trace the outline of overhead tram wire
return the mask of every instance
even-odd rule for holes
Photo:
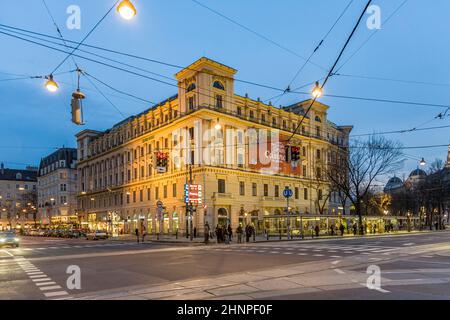
[[[97,91],[118,113],[124,118],[127,118],[119,108],[104,94],[92,80],[88,77],[86,77],[86,78]],[[86,74],[84,73],[82,71],[82,74]]]
[[[66,42],[58,25],[55,20],[53,15],[50,10],[45,0],[42,0],[44,6],[49,16],[52,21],[57,33],[64,44],[67,49],[68,47],[67,42]],[[80,69],[79,68],[73,56],[71,56],[73,62],[76,69]]]
[[[417,103],[411,102],[397,101],[387,100],[375,99],[377,100],[372,99],[368,99],[366,100],[373,101],[384,102],[388,103],[391,102],[398,103],[409,104],[413,103],[419,105],[431,106],[444,107],[448,108],[448,106],[431,104]],[[134,72],[131,72],[122,68],[118,68],[119,70],[123,71],[139,76],[152,80],[159,81],[159,80],[151,78]],[[48,46],[32,41],[18,37],[17,38],[39,45],[55,50],[64,52],[66,52],[61,50]],[[77,55],[73,55],[95,62],[98,62],[98,61]],[[106,64],[100,62],[98,63],[114,68],[118,69],[117,68],[117,67]],[[202,95],[204,95],[210,98],[214,98],[212,96],[202,93]],[[355,97],[348,97],[350,98],[365,99],[367,98]],[[13,37],[17,37],[16,36],[1,32],[0,33],[2,33]],[[338,96],[332,96],[335,97],[344,98],[346,97]],[[168,84],[178,88],[179,86]],[[133,95],[127,94],[128,96],[132,96]],[[236,106],[238,105],[234,103],[232,103]],[[119,93],[120,91],[115,90]],[[302,122],[303,120],[305,118],[302,118]],[[323,95],[326,96],[328,95]]]
[[[448,105],[442,105],[423,103],[419,103],[408,101],[398,101],[382,99],[378,99],[358,97],[352,97],[329,95],[324,95],[324,97],[329,97],[342,98],[363,100],[370,101],[389,103],[405,104],[410,105],[426,106],[430,106],[444,108],[448,108]],[[125,72],[138,76],[151,80],[155,81],[178,88],[182,88],[182,87],[153,78],[122,68],[101,62],[100,61],[81,56],[75,53],[74,56],[79,57],[83,59],[97,63]],[[44,44],[20,37],[7,33],[0,31],[0,34],[4,34],[8,36],[12,37],[41,46],[54,50],[62,52],[67,53],[66,51],[51,47]],[[201,94],[209,97],[210,98],[214,98],[211,96],[203,93]],[[302,93],[294,91],[292,92],[298,93]],[[283,91],[282,88],[278,90]],[[304,117],[301,121],[303,122]],[[306,94],[305,92],[301,94]]]
[[[274,104],[274,105],[278,104],[278,101],[286,94],[291,90],[291,87],[294,82],[298,77],[315,54],[321,47],[332,31],[347,11],[348,9],[354,1],[355,0],[350,0],[350,1],[338,17],[334,22],[331,27],[319,42],[315,48],[311,53],[307,59],[300,68],[299,68],[294,76],[286,88],[285,92],[278,97]]]
[[[104,20],[115,7],[116,7],[120,0],[117,0],[114,4],[105,14],[94,26],[82,40],[73,50],[73,51],[68,54],[55,68],[50,74],[52,74],[58,70],[67,60],[69,57],[73,56],[75,52],[82,44],[96,29]]]
[[[370,5],[372,1],[373,0],[369,0],[367,3],[358,20],[352,31],[346,41],[331,69],[329,70],[327,75],[323,83],[322,84],[321,89],[322,91],[324,87],[333,73],[335,68],[343,54],[353,36],[357,29],[367,9]],[[292,134],[290,138],[286,142],[289,143],[295,135],[298,130],[301,126],[304,120],[310,111],[312,107],[316,101],[318,97],[319,96],[315,96],[302,118],[296,129]]]
[[[112,90],[123,95],[125,95],[141,101],[144,102],[154,105],[156,105],[158,104],[154,102],[146,99],[141,98],[137,96],[118,89],[113,87],[105,82],[101,80],[89,73],[85,71],[83,73],[89,78],[91,78],[96,81],[107,87]]]
[[[266,36],[248,27],[237,21],[202,3],[196,0],[190,0],[193,2],[211,12],[219,16],[235,25],[236,25],[245,30],[268,42],[285,51],[307,62],[307,58],[299,54],[283,45],[280,44]],[[323,70],[323,71],[327,71],[326,68],[310,60],[309,63]]]
[[[145,69],[120,61],[101,55],[86,50],[80,49],[76,51],[86,53],[93,56],[112,62],[116,63],[144,72],[154,75],[158,76],[165,79],[176,82],[176,80],[167,76],[154,72]],[[13,32],[16,34],[20,34],[20,35],[28,37],[32,39],[43,41],[47,43],[49,43],[60,46],[63,46],[69,50],[74,48],[73,46],[63,45],[57,42],[49,40],[34,36],[31,36],[25,33],[19,32]],[[0,30],[6,30],[2,27],[0,27]],[[12,31],[7,31],[10,32]]]
[[[375,31],[371,33],[368,37],[351,55],[336,69],[336,73],[339,73],[340,70],[358,53],[372,38],[380,29],[376,29]],[[386,19],[382,24],[385,26],[398,12],[408,1],[409,0],[404,0]]]
[[[385,99],[371,98],[348,96],[336,95],[324,94],[323,97],[327,97],[344,99],[348,99],[368,101],[386,103],[403,104],[407,105],[426,106],[444,108],[448,108],[449,105],[436,104],[417,102],[411,101],[391,100]],[[183,89],[183,87],[157,79],[140,74],[136,72],[119,67],[109,64],[90,58],[82,56],[77,54],[73,54],[73,56],[78,57],[85,60],[96,63],[128,73],[161,83],[174,87]],[[65,53],[69,52],[56,48],[31,40],[20,37],[13,34],[7,33],[0,30],[0,34],[2,34],[28,42],[53,50]],[[269,87],[273,90],[276,90],[280,92],[284,92],[284,89],[279,88]],[[290,91],[293,93],[304,94],[309,94],[309,92]],[[213,97],[202,93],[201,94],[211,98]]]
[[[154,59],[152,59],[132,54],[118,51],[97,46],[82,43],[81,46],[83,46],[94,49],[111,53],[124,56],[131,58],[166,66],[182,70],[184,69],[196,72],[201,72],[211,74],[204,70],[200,70],[187,66],[183,66]],[[0,29],[5,31],[12,32],[11,30],[5,30],[5,28],[15,30],[14,32],[19,34],[24,35],[21,32],[29,33],[43,37],[59,40],[59,38],[42,33],[35,32],[30,30],[14,27],[4,24],[0,24]],[[268,89],[276,90],[281,92],[285,89],[278,88],[268,85],[246,80],[224,76],[224,78],[238,82]],[[79,44],[79,42],[74,41],[66,39],[67,42],[74,44]],[[76,51],[88,52],[89,54],[96,55],[96,54],[79,49]],[[160,76],[168,79],[173,80],[173,78],[168,78],[167,76],[159,75]],[[110,59],[103,56],[97,55],[97,56],[107,59]],[[41,40],[43,41],[50,42],[47,40]],[[61,45],[58,42],[57,45]],[[26,35],[29,37],[34,38],[30,36]]]

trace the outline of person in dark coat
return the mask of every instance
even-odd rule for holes
[[[205,244],[208,244],[209,242],[210,228],[208,222],[205,223],[204,232],[204,240]]]
[[[135,230],[135,234],[137,239],[137,243],[139,243],[139,231],[137,227]]]
[[[246,240],[247,244],[249,242],[250,238],[250,231],[251,233],[250,229],[250,226],[247,224],[245,228]]]
[[[345,236],[344,235],[345,228],[343,224],[341,224],[340,227],[341,236]]]
[[[228,231],[229,241],[232,242],[232,234],[233,234],[232,230],[231,225],[228,225]]]
[[[320,229],[320,228],[317,224],[315,227],[315,231],[316,237],[319,237]]]

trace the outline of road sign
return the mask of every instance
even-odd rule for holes
[[[185,198],[185,202],[186,204],[190,203],[193,205],[197,206],[202,204],[202,186],[200,185],[185,184],[184,194]]]
[[[283,192],[283,196],[286,198],[291,198],[293,195],[293,191],[288,187],[287,186]]]

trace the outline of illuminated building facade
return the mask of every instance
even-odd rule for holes
[[[326,166],[346,152],[351,126],[338,127],[327,120],[328,106],[316,101],[307,117],[302,117],[311,100],[280,108],[234,93],[234,77],[236,70],[207,58],[202,58],[176,74],[179,89],[178,94],[139,114],[127,119],[104,132],[85,130],[77,135],[79,185],[78,208],[86,224],[93,228],[104,229],[116,234],[134,232],[136,228],[152,233],[184,234],[189,223],[185,199],[185,183],[201,186],[202,203],[197,203],[192,217],[193,225],[200,235],[206,221],[212,228],[218,224],[231,224],[234,230],[239,223],[246,224],[253,223],[258,231],[275,228],[282,223],[272,220],[287,214],[337,214],[344,209],[326,179]],[[287,186],[293,191],[288,205],[282,193]],[[298,161],[290,162],[289,154],[298,156]],[[162,215],[158,215],[158,200],[163,209]]]

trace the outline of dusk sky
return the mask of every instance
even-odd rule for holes
[[[284,89],[304,62],[301,58],[262,39],[189,0],[134,0],[138,13],[136,19],[129,21],[122,20],[114,10],[88,39],[85,43],[129,53],[178,65],[186,66],[203,56],[219,61],[238,70],[237,78]],[[75,147],[75,134],[84,129],[105,130],[125,118],[84,78],[80,80],[87,97],[85,104],[85,127],[79,127],[70,123],[70,98],[74,89],[75,77],[73,73],[56,76],[61,89],[56,95],[46,92],[43,79],[1,81],[23,75],[36,76],[49,74],[66,55],[0,34],[0,159],[6,166],[17,168],[29,164],[38,165],[40,158],[62,145]],[[448,17],[450,2],[446,0],[423,1],[409,0],[395,14],[340,71],[341,74],[406,80],[411,82],[384,81],[342,76],[333,76],[324,88],[326,94],[407,101],[443,105],[450,105],[450,45],[450,21]],[[308,56],[351,0],[302,0],[264,1],[263,7],[260,0],[199,1],[304,57]],[[354,125],[353,134],[409,129],[428,122],[424,127],[449,125],[449,118],[431,121],[447,108],[432,106],[422,106],[324,97],[319,100],[330,106],[329,119],[339,125]],[[48,6],[66,39],[80,41],[113,4],[115,0],[47,0]],[[174,87],[132,75],[75,57],[81,68],[96,77],[114,87],[151,101],[158,102],[177,93]],[[41,0],[3,1],[0,13],[0,23],[55,36],[57,32]],[[366,2],[361,0],[354,0],[349,9],[312,59],[314,63],[329,69],[336,58]],[[407,146],[442,145],[449,144],[450,128],[388,135],[393,139],[397,139]],[[152,106],[116,93],[98,83],[100,88],[125,116],[136,114]],[[179,69],[96,51],[98,53],[172,78]],[[236,82],[236,93],[265,100],[277,95],[278,91]],[[446,159],[447,147],[405,150],[408,155],[431,162],[436,158]],[[293,84],[293,88],[325,77],[326,71],[309,63]],[[375,31],[367,29],[365,18],[342,58],[341,64]],[[66,26],[66,8],[73,3],[81,7],[81,30],[69,30]],[[380,6],[384,22],[405,0],[380,0],[373,3]],[[277,104],[288,105],[309,97],[301,94],[287,94]],[[408,160],[401,174],[407,173],[418,166],[418,160]],[[63,72],[75,69],[70,58],[57,72]],[[167,82],[173,81],[147,74]],[[301,91],[311,91],[310,86]]]

